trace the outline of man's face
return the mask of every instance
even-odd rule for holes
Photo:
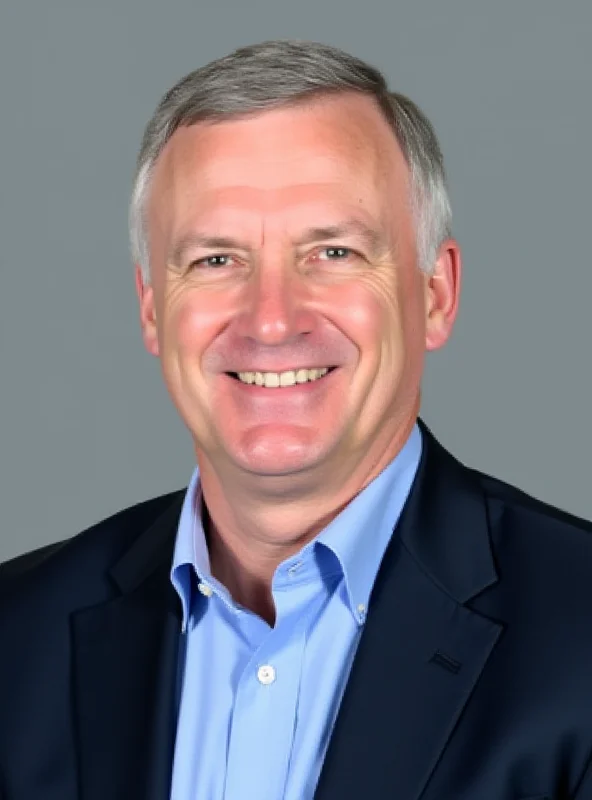
[[[323,475],[365,473],[394,456],[417,413],[425,348],[441,346],[449,334],[458,290],[451,250],[442,250],[440,287],[418,270],[414,220],[410,206],[409,170],[392,132],[371,99],[351,93],[317,100],[306,106],[269,111],[243,120],[189,126],[176,131],[157,162],[147,208],[152,286],[143,286],[139,271],[136,276],[146,348],[160,358],[165,382],[179,413],[193,435],[199,465],[222,475],[290,476],[322,479]],[[280,373],[281,384],[303,376],[306,368],[330,368],[328,373],[316,381],[276,387],[240,382],[236,373]],[[265,383],[278,383],[273,374]]]

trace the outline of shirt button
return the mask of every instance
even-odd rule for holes
[[[260,683],[264,685],[268,685],[274,682],[276,676],[275,669],[270,665],[264,665],[259,668],[257,674],[258,679]]]
[[[206,597],[210,597],[213,593],[211,588],[205,584],[200,582],[197,587],[200,592]]]

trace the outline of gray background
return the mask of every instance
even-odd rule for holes
[[[463,247],[465,274],[460,317],[450,345],[428,358],[422,414],[442,442],[464,461],[580,516],[592,517],[589,454],[592,445],[589,311],[592,292],[590,253],[592,3],[549,0],[511,0],[452,2],[318,0],[202,3],[177,0],[42,1],[2,0],[0,15],[0,399],[0,559],[69,536],[125,506],[186,485],[193,468],[191,441],[163,386],[157,361],[143,351],[127,243],[127,202],[135,157],[143,127],[162,93],[183,74],[236,47],[269,38],[313,38],[340,46],[384,69],[393,87],[412,96],[434,121],[446,157],[455,218],[455,232]]]

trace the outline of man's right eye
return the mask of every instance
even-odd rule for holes
[[[215,254],[194,261],[190,263],[190,268],[201,267],[210,267],[212,268],[228,266],[228,260],[232,258],[232,256],[225,254]]]

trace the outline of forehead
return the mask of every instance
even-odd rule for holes
[[[197,214],[230,215],[240,212],[277,216],[320,205],[353,206],[377,216],[386,202],[392,207],[407,197],[409,175],[406,162],[390,127],[371,98],[350,93],[336,97],[319,98],[308,104],[271,110],[241,119],[180,127],[171,138],[157,161],[150,189],[149,214],[166,227],[176,227]]]

